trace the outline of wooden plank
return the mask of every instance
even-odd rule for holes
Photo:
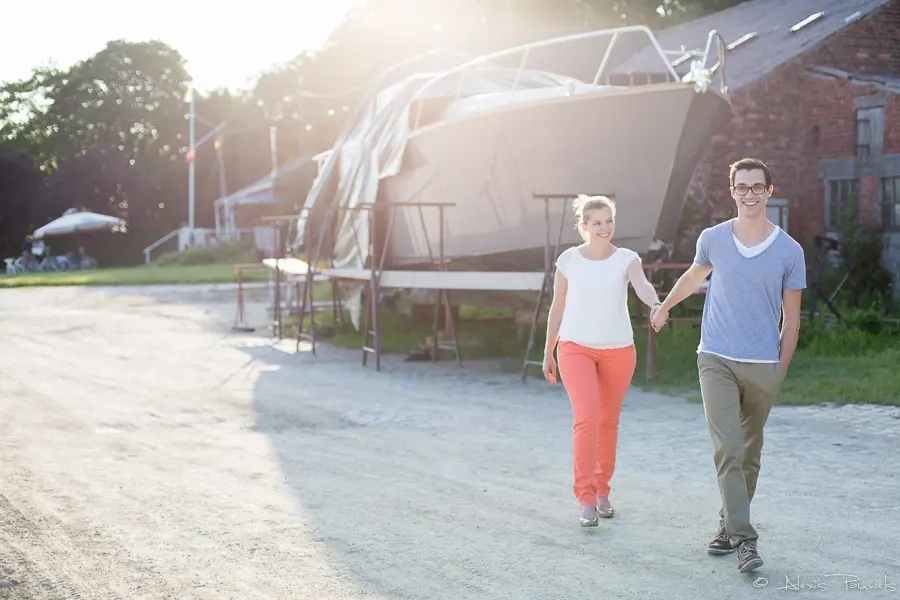
[[[283,258],[277,260],[277,269],[284,275],[288,277],[297,279],[304,280],[309,271],[309,266],[307,262],[296,258]],[[267,258],[262,261],[264,266],[272,271],[276,270],[276,259],[272,258]],[[314,274],[314,280],[324,280],[328,278],[320,271]]]
[[[381,288],[432,289],[478,291],[540,291],[544,276],[544,272],[488,272],[466,271],[405,271],[387,270],[382,272],[379,282]],[[323,273],[329,278],[368,281],[372,275],[370,269],[352,268],[339,268],[335,269],[324,269]]]

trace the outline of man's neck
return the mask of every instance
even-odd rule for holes
[[[754,246],[764,241],[774,230],[775,226],[764,217],[748,219],[737,216],[733,222],[733,229],[735,234],[744,245],[750,247]]]

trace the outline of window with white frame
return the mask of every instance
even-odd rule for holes
[[[891,177],[885,177],[881,179],[881,187],[882,227],[886,230],[900,230],[900,177],[895,176]]]
[[[880,156],[883,152],[884,134],[884,100],[878,96],[857,98],[855,102],[856,158],[864,160]]]
[[[859,179],[833,179],[826,182],[826,226],[829,231],[836,231],[846,224],[857,224],[859,216],[858,204],[859,190]]]
[[[789,207],[787,199],[783,198],[771,198],[767,201],[766,208],[766,213],[767,219],[785,231],[788,231],[788,227]]]

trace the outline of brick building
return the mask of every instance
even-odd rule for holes
[[[809,249],[815,236],[834,233],[837,217],[844,209],[885,234],[884,262],[900,285],[900,0],[749,0],[724,11],[656,33],[663,48],[704,48],[710,29],[719,32],[729,47],[724,64],[733,106],[731,121],[712,139],[706,155],[693,177],[688,199],[714,222],[734,216],[734,203],[728,191],[728,164],[746,155],[764,158],[772,169],[775,191],[769,203],[769,216]],[[619,76],[658,78],[658,59],[642,51],[616,69]],[[687,60],[678,69],[684,74],[690,64]]]

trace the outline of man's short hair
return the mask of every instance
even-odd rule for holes
[[[729,175],[730,185],[734,186],[735,176],[736,172],[740,170],[753,170],[758,169],[763,171],[765,178],[765,183],[767,187],[772,185],[771,173],[767,165],[760,159],[747,157],[749,158],[743,158],[730,165],[730,171]]]

